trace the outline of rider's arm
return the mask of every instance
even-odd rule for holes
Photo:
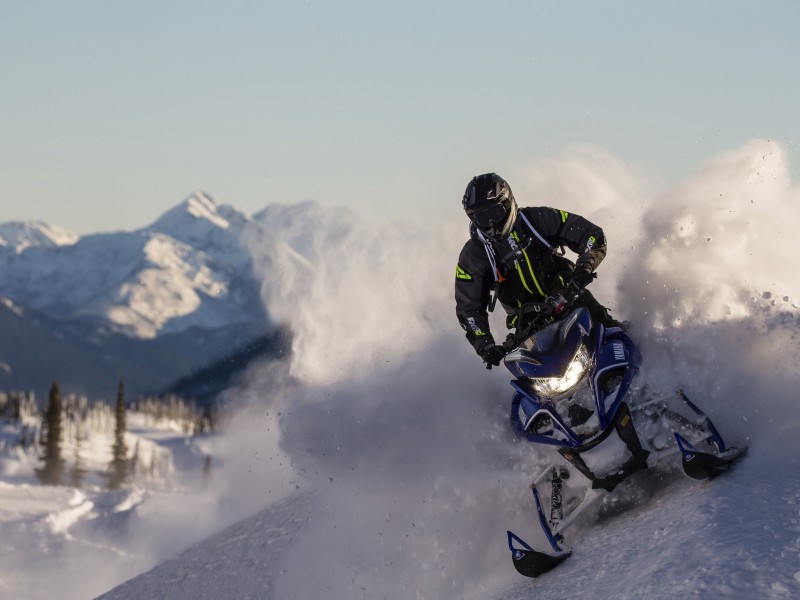
[[[456,269],[455,288],[456,312],[459,323],[465,329],[467,339],[479,355],[490,344],[494,344],[494,340],[490,331],[487,308],[490,300],[494,279],[488,259],[482,246],[470,240],[465,245],[461,252]]]
[[[592,273],[604,258],[606,254],[606,238],[601,228],[582,217],[573,213],[546,207],[522,208],[523,214],[528,218],[540,234],[551,244],[555,246],[564,245],[577,254],[576,266]]]

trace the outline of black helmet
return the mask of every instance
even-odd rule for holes
[[[503,237],[509,235],[516,219],[517,213],[517,206],[511,188],[505,180],[493,172],[474,177],[467,186],[463,199],[463,206],[468,216],[478,229],[490,238]]]

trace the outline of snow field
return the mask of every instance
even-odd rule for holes
[[[41,464],[35,448],[6,447],[0,460],[3,474],[0,489],[0,597],[37,599],[58,596],[66,599],[91,597],[182,549],[188,540],[197,540],[213,530],[203,518],[215,510],[216,497],[205,487],[202,475],[204,453],[194,440],[189,440],[167,422],[159,426],[140,413],[129,413],[126,440],[130,458],[136,458],[136,469],[130,485],[118,490],[107,490],[97,472],[107,470],[112,457],[113,419],[111,432],[88,428],[77,435],[65,426],[62,453],[66,463],[65,476],[67,481],[78,456],[86,475],[82,489],[66,486],[40,486],[33,470]],[[4,425],[4,437],[11,437],[9,427]],[[190,504],[194,509],[188,513],[184,509]]]

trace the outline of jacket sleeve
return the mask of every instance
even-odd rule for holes
[[[565,211],[544,207],[535,208],[524,208],[520,210],[546,241],[554,246],[564,245],[577,254],[576,267],[584,269],[592,273],[606,256],[606,238],[601,228],[579,215]]]
[[[460,254],[456,268],[455,289],[456,313],[459,323],[466,332],[466,338],[479,354],[488,344],[495,342],[490,330],[487,308],[489,303],[494,280],[489,262],[482,247],[471,239],[465,245]]]

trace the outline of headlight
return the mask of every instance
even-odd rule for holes
[[[531,380],[534,390],[543,397],[549,398],[558,396],[568,391],[580,382],[590,365],[590,355],[585,345],[581,344],[572,359],[563,376],[559,377],[543,378],[531,378]]]

